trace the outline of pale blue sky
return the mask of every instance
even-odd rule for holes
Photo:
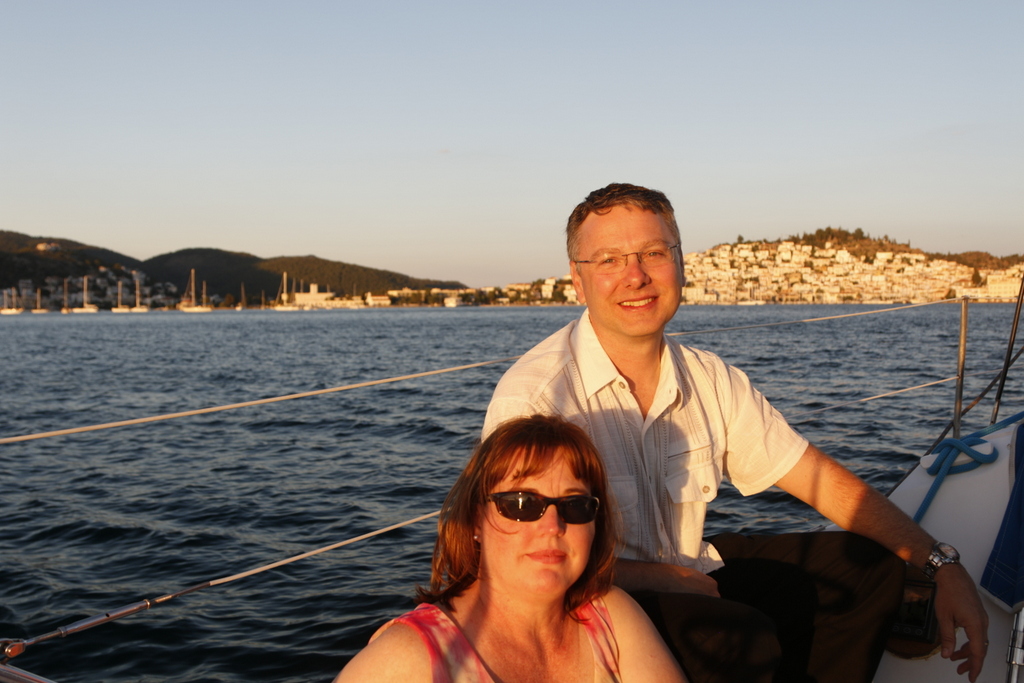
[[[664,190],[676,206],[687,252],[737,238],[775,238],[831,225],[892,237],[930,251],[985,250],[1000,256],[1024,251],[1024,2],[1009,2],[380,2],[61,2],[0,0],[0,229],[76,239],[142,258],[197,245],[244,251],[263,257],[308,254],[426,277],[496,285],[567,273],[562,234],[567,213],[591,190],[611,182],[634,182]]]

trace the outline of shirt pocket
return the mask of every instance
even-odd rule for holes
[[[707,503],[715,499],[722,479],[720,470],[711,457],[711,444],[669,457],[667,464],[666,487],[673,503]]]

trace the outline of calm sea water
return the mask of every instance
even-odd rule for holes
[[[509,363],[208,416],[0,446],[0,638],[35,636],[87,616],[238,572],[437,510],[478,435],[492,388]],[[554,308],[365,310],[310,313],[222,312],[199,316],[180,314],[3,317],[0,321],[0,436],[10,436],[205,407],[515,356],[580,314],[581,308]],[[151,611],[31,648],[13,664],[59,681],[329,681],[382,621],[412,606],[413,585],[427,581],[435,526],[431,520],[289,566],[179,598]],[[711,350],[744,369],[787,416],[955,375],[959,306],[941,305],[857,318],[683,337],[683,342]],[[954,388],[952,383],[792,421],[804,434],[884,491],[897,481],[951,418]],[[708,530],[785,531],[805,529],[821,522],[815,513],[779,492],[744,499],[727,487],[713,505]],[[684,307],[671,325],[672,331],[695,331],[872,310],[856,306]],[[1013,310],[1011,305],[973,305],[967,359],[972,397],[1002,364]],[[1024,409],[1018,372],[1011,377],[1001,417]],[[988,400],[965,420],[969,431],[987,425],[992,404]]]

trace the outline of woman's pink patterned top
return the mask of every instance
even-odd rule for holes
[[[404,624],[416,630],[427,647],[431,662],[433,683],[494,683],[473,647],[453,621],[437,606],[430,604],[421,604],[416,609],[386,623],[371,637],[371,642],[394,624]],[[594,683],[620,683],[618,664],[618,649],[609,613],[601,597],[575,611],[591,644],[594,656]]]

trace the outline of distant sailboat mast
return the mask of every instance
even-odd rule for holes
[[[126,313],[131,310],[123,305],[123,281],[119,278],[117,282],[117,305],[110,310],[114,313]]]
[[[287,272],[283,272],[281,284],[273,306],[273,310],[282,311],[292,311],[299,310],[299,306],[295,303],[297,299],[295,291],[296,281],[292,280],[291,291],[289,291],[288,277]]]
[[[88,281],[88,275],[83,276],[82,305],[83,306],[71,309],[71,313],[94,313],[98,312],[98,307],[89,303]]]
[[[211,312],[212,308],[207,305],[206,282],[202,282],[203,291],[201,306],[197,300],[197,293],[195,281],[195,269],[191,269],[190,272],[188,288],[178,307],[180,311],[191,313],[200,313]]]
[[[42,305],[41,288],[37,288],[36,295],[36,305],[34,309],[32,309],[32,313],[39,314],[46,313],[50,312],[48,308],[43,308]]]
[[[286,270],[282,275],[282,282],[277,296],[275,299],[275,305],[281,305],[287,303],[288,282]]]
[[[3,291],[3,307],[0,311],[0,314],[7,315],[18,314],[24,311],[23,307],[19,307],[17,288],[10,288],[10,290],[5,288]],[[9,302],[8,297],[8,292],[10,292],[11,299],[13,303]]]
[[[135,289],[135,306],[130,309],[130,312],[135,313],[143,313],[149,311],[149,306],[142,306],[141,291],[141,281],[137,274],[134,279]]]

